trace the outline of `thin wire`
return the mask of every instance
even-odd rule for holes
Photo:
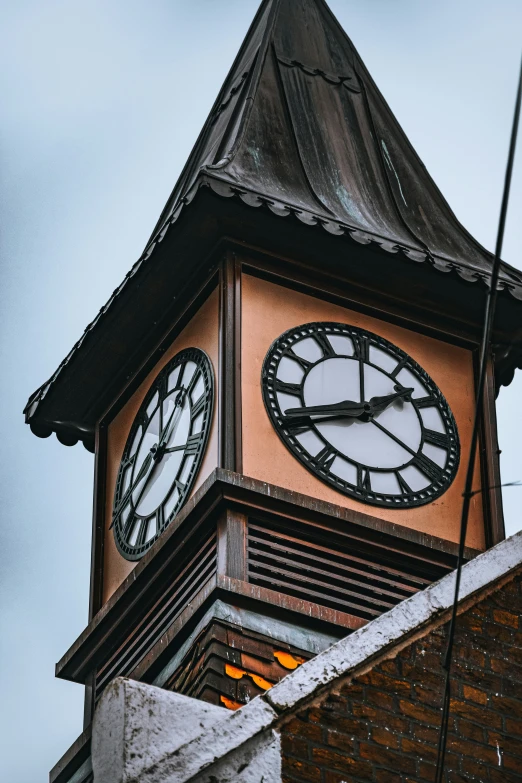
[[[508,482],[494,485],[490,485],[474,490],[469,495],[474,496],[483,492],[493,490],[491,489],[496,489],[508,487],[522,487],[522,480],[515,480],[517,481]]]
[[[454,599],[448,637],[448,643],[443,665],[446,673],[441,723],[439,738],[435,783],[442,783],[450,706],[451,678],[451,668],[461,576],[471,498],[477,493],[472,490],[475,462],[482,411],[488,359],[496,302],[500,263],[508,205],[522,99],[522,61],[520,72],[510,144],[507,163],[494,259],[489,291],[487,296],[480,356],[480,369],[476,397],[476,402],[468,465],[463,499],[458,557],[456,572]]]

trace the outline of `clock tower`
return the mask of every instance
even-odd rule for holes
[[[38,437],[55,436],[68,447],[80,442],[95,454],[95,492],[89,625],[57,664],[57,676],[86,685],[85,731],[52,772],[52,783],[89,781],[90,723],[99,698],[113,678],[124,675],[234,710],[264,691],[309,658],[448,573],[455,567],[464,477],[474,410],[478,347],[492,258],[462,227],[423,166],[352,44],[322,0],[264,0],[186,165],[140,259],[52,377],[29,400],[24,414]],[[522,274],[503,263],[470,518],[466,554],[469,560],[504,537],[494,400],[500,385],[509,383],[522,360]]]

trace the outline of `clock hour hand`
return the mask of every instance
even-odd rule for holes
[[[367,421],[374,415],[383,411],[396,400],[400,398],[408,398],[414,390],[413,388],[405,388],[397,385],[395,393],[384,396],[378,396],[371,398],[369,402],[358,402],[347,400],[338,403],[325,405],[294,408],[285,410],[285,420],[300,419],[311,422],[312,415],[327,416],[328,420],[340,418],[352,418]]]
[[[357,418],[370,411],[369,404],[346,400],[338,403],[325,405],[313,406],[287,409],[285,413],[285,418],[292,418],[307,417],[313,415],[320,415],[342,417]]]
[[[395,400],[402,398],[408,400],[414,390],[413,388],[407,388],[396,385],[395,388],[395,393],[384,396],[380,396],[372,397],[368,403],[371,410],[371,414],[375,414],[380,413],[387,409]]]

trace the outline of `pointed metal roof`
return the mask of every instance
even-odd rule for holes
[[[283,219],[291,216],[304,224],[387,252],[381,256],[397,264],[392,254],[405,256],[430,270],[449,273],[447,291],[452,278],[488,285],[493,257],[460,224],[423,165],[352,44],[323,0],[264,0],[174,190],[144,252],[52,377],[30,397],[24,413],[34,432],[45,437],[54,430],[63,443],[71,444],[80,439],[92,449],[94,426],[115,388],[135,373],[144,356],[137,357],[136,346],[154,345],[151,324],[158,325],[158,311],[166,314],[173,297],[166,279],[176,265],[177,285],[194,259],[186,261],[189,242],[175,234],[176,260],[164,248],[172,239],[171,227],[176,223],[181,237],[188,229],[180,215],[196,213],[196,195],[203,189],[249,207],[264,207]],[[505,318],[504,334],[520,322],[517,308],[522,300],[522,272],[503,263],[498,288],[511,295],[502,308]],[[509,384],[516,366],[522,366],[521,334],[514,336],[504,352],[498,382]],[[208,216],[208,203],[197,217],[201,225]],[[133,316],[138,307],[141,318]]]
[[[442,272],[455,269],[462,278],[472,281],[489,276],[493,257],[460,224],[417,155],[349,39],[323,0],[265,0],[261,7],[186,166],[152,236],[148,252],[203,185],[223,196],[237,196],[252,207],[267,203],[273,211],[284,216],[292,213],[305,223],[319,224],[334,234],[347,234],[363,244],[374,242],[393,253],[400,250],[416,261],[427,261]],[[502,285],[522,300],[522,272],[503,264]]]

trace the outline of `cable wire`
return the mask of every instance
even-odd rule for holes
[[[461,516],[460,535],[455,584],[455,591],[448,636],[448,643],[443,664],[445,675],[444,693],[435,778],[435,783],[442,783],[446,748],[451,697],[451,669],[463,559],[471,499],[477,493],[472,490],[476,455],[483,408],[483,400],[494,317],[497,298],[500,264],[515,154],[522,98],[522,61],[519,80],[507,163],[493,266],[489,290],[486,301],[483,330],[480,353],[480,366],[473,425]]]

